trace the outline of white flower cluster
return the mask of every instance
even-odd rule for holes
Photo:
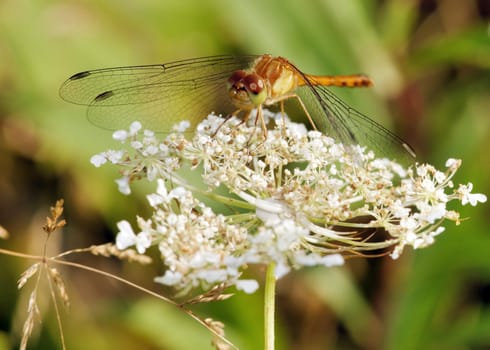
[[[257,125],[248,125],[234,118],[227,120],[211,115],[200,124],[191,141],[186,139],[185,124],[177,126],[176,131],[160,140],[152,131],[142,130],[140,123],[133,123],[128,131],[116,131],[114,138],[130,146],[129,150],[108,151],[92,157],[92,163],[98,167],[108,161],[121,167],[123,175],[117,182],[122,193],[129,194],[131,182],[144,178],[157,183],[157,191],[147,196],[154,215],[148,220],[137,218],[139,233],[135,234],[128,221],[120,221],[117,245],[121,250],[134,245],[141,254],[152,245],[158,246],[167,271],[155,281],[185,290],[198,286],[206,288],[218,284],[234,285],[251,293],[259,286],[255,281],[239,279],[248,264],[276,264],[276,276],[280,277],[294,268],[317,265],[332,266],[343,264],[343,256],[383,250],[396,259],[407,245],[416,249],[429,246],[444,229],[441,225],[446,218],[459,224],[459,213],[447,209],[446,204],[454,199],[473,205],[487,200],[483,194],[471,194],[472,184],[454,186],[451,180],[462,161],[448,159],[444,173],[425,163],[405,168],[395,162],[380,158],[358,146],[345,146],[318,132],[307,132],[303,125],[288,122],[281,114],[273,115],[265,111],[268,118],[274,118],[278,128],[268,131],[266,139]],[[191,171],[199,174],[201,185],[190,179]],[[214,210],[197,197],[202,197],[213,203]]]

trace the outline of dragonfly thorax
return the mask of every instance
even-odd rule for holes
[[[272,100],[277,100],[277,98],[288,95],[294,91],[298,85],[298,73],[296,70],[287,59],[280,57],[273,57],[268,54],[261,56],[255,63],[253,67],[255,73],[262,77],[266,81],[267,81],[270,87],[269,96]]]

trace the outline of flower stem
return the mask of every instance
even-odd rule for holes
[[[275,324],[274,320],[275,310],[275,289],[276,285],[275,270],[275,263],[270,263],[267,269],[265,283],[264,308],[264,320],[265,350],[274,350],[274,328]]]

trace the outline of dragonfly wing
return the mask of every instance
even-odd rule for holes
[[[144,127],[157,132],[166,132],[171,130],[172,126],[183,120],[189,121],[191,125],[191,131],[204,118],[212,112],[226,114],[231,113],[234,109],[226,90],[226,80],[229,76],[225,75],[221,76],[215,76],[205,84],[199,84],[194,81],[176,81],[155,83],[111,90],[95,98],[89,106],[87,114],[89,121],[98,126],[110,130],[127,127],[132,121],[140,121]]]
[[[179,61],[157,65],[110,68],[83,72],[76,74],[67,80],[60,88],[60,96],[69,102],[88,106],[88,117],[91,122],[100,127],[113,130],[127,127],[131,121],[139,120],[147,128],[157,131],[169,131],[174,123],[184,120],[189,120],[192,128],[210,112],[227,114],[234,110],[226,89],[226,81],[234,70],[248,68],[258,56],[215,56]]]
[[[385,157],[403,162],[408,164],[414,161],[415,154],[411,147],[400,138],[378,123],[349,106],[332,93],[327,87],[315,84],[310,81],[305,85],[297,89],[297,94],[303,100],[318,130],[336,139],[345,144],[352,145],[358,144],[367,147],[368,150],[372,150],[377,156]]]

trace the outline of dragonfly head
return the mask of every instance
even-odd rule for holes
[[[239,108],[248,110],[259,106],[263,104],[267,97],[267,89],[264,80],[258,75],[253,73],[249,73],[243,70],[236,70],[227,81],[228,93],[233,103]]]

